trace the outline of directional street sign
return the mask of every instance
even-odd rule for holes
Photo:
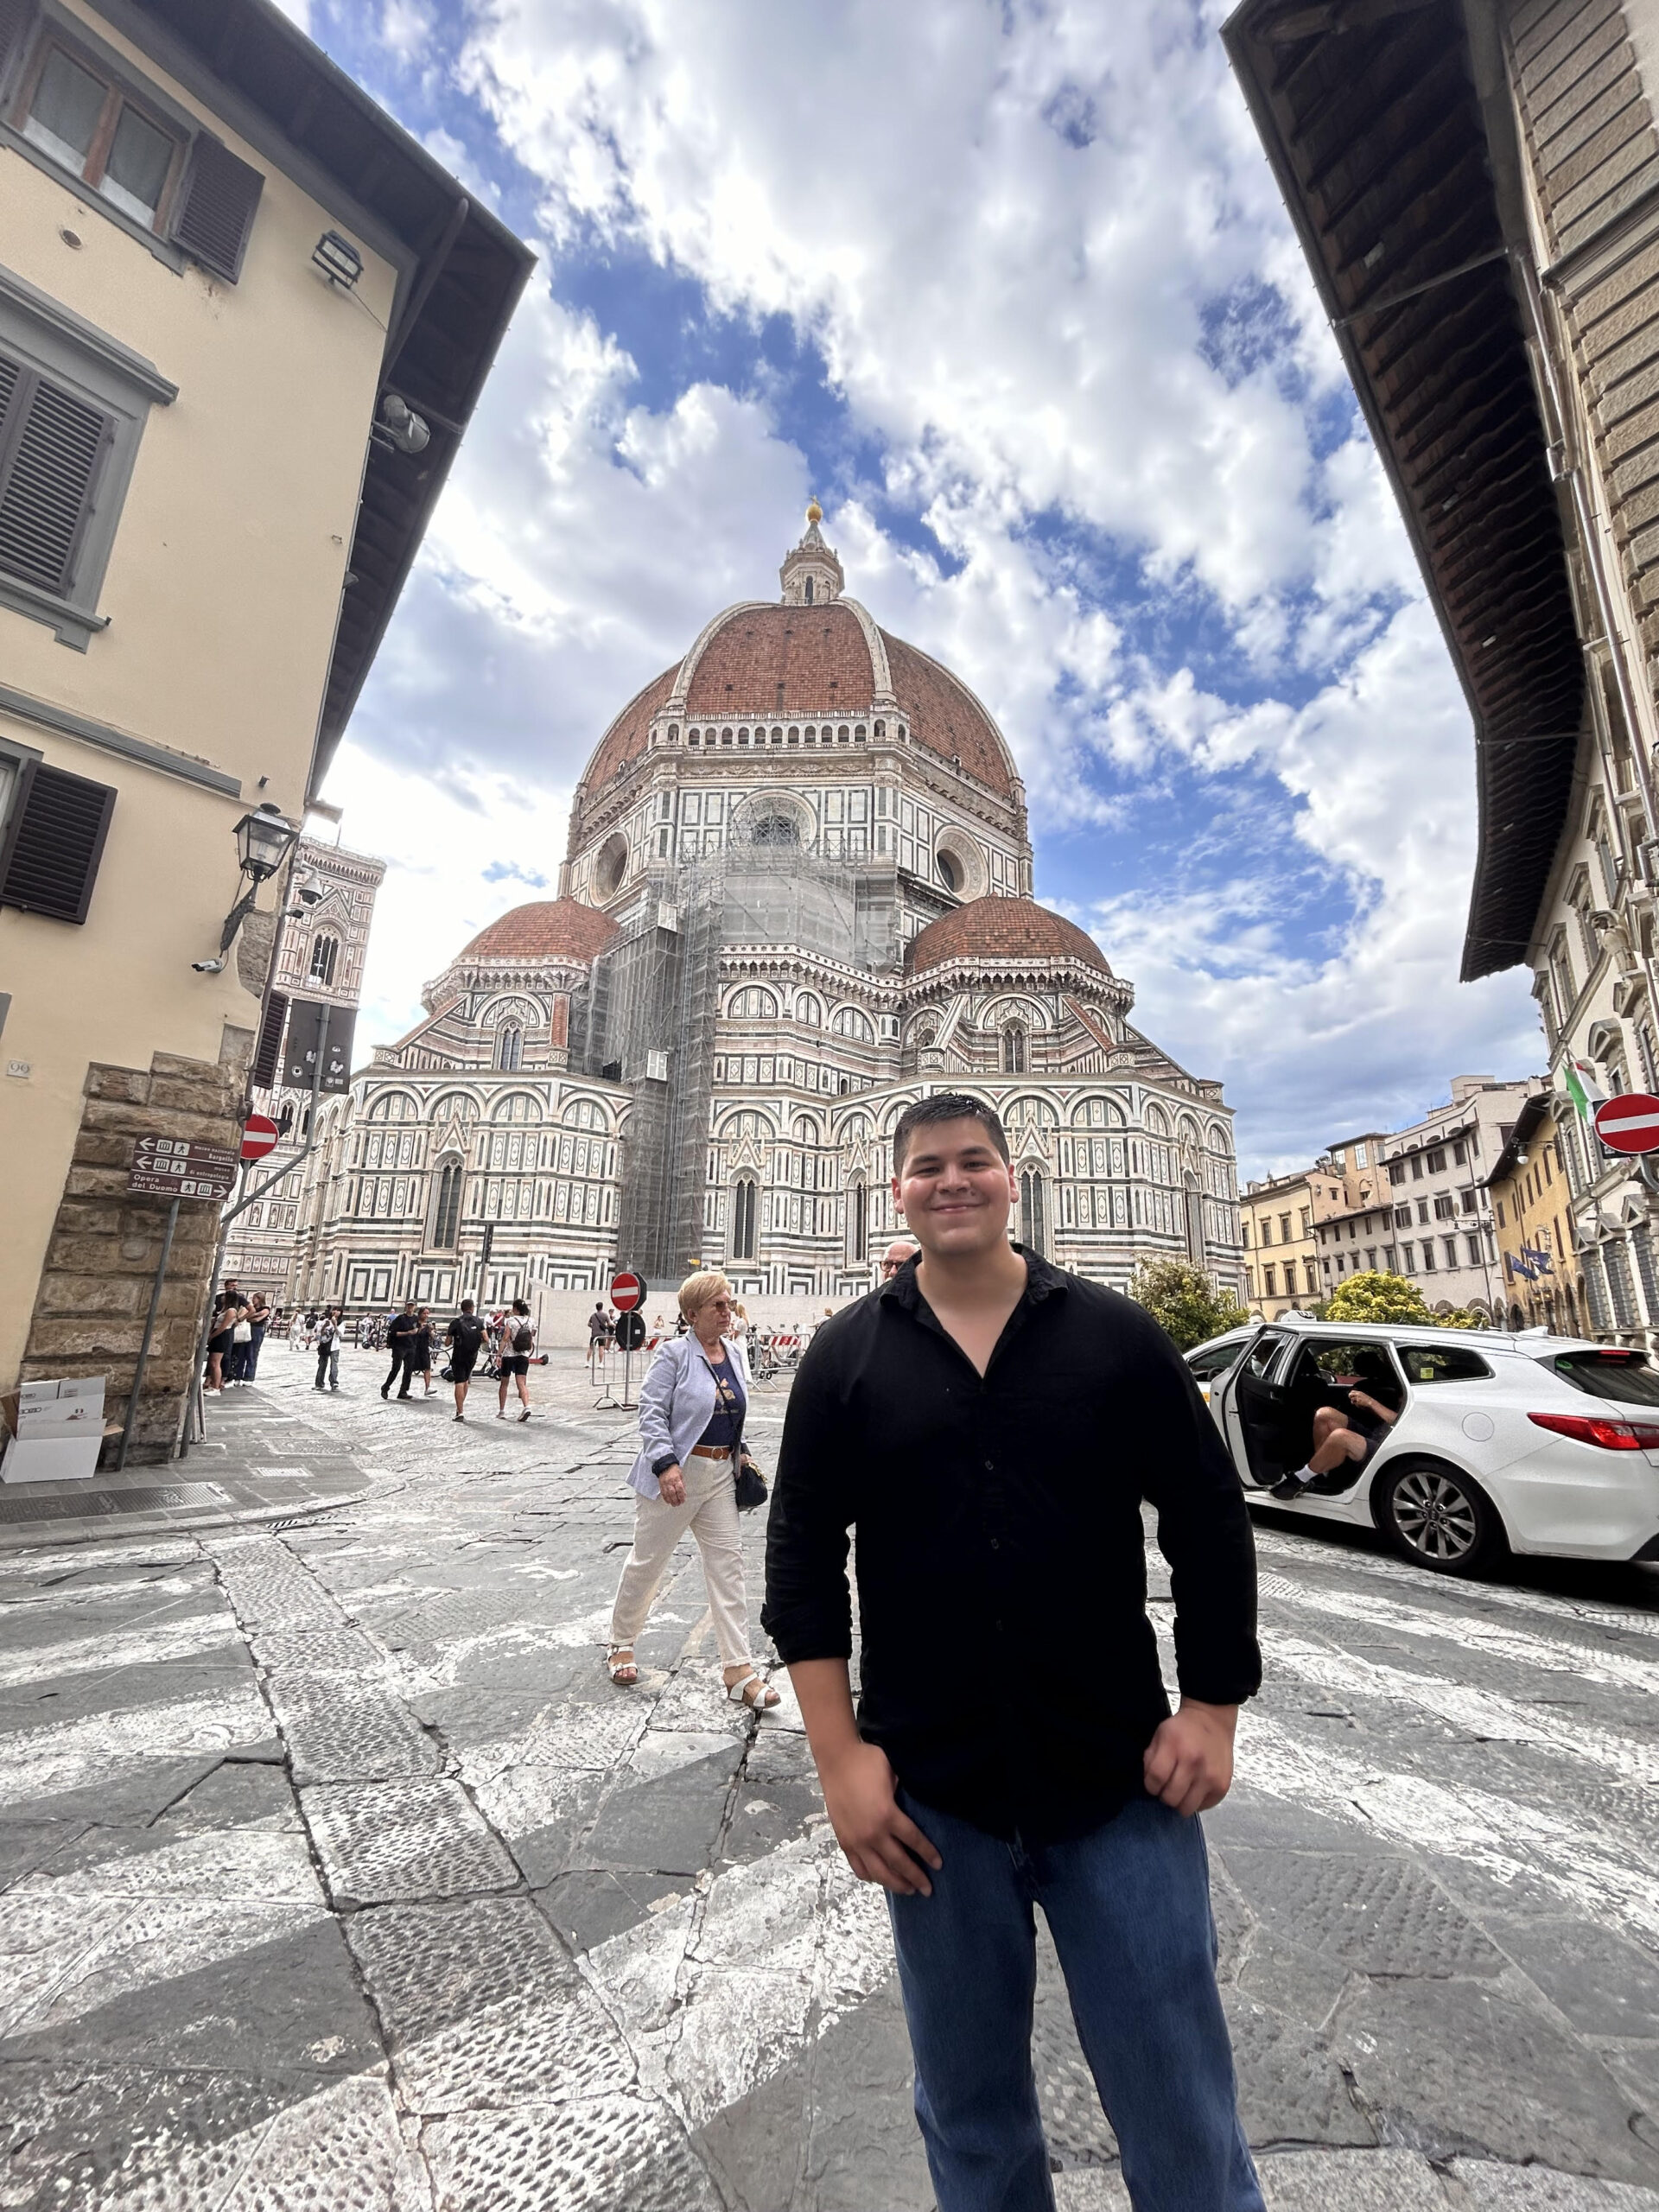
[[[219,1202],[229,1194],[235,1183],[239,1166],[237,1152],[227,1147],[155,1136],[137,1139],[128,1185],[129,1192]]]
[[[251,1114],[246,1120],[240,1148],[240,1155],[243,1160],[256,1160],[264,1157],[275,1148],[280,1140],[280,1130],[276,1122],[264,1115]]]
[[[1659,1096],[1634,1091],[1606,1100],[1595,1109],[1594,1125],[1604,1144],[1619,1153],[1634,1154],[1659,1150]]]
[[[610,1287],[610,1302],[621,1313],[630,1313],[641,1303],[646,1294],[646,1285],[643,1278],[630,1271],[620,1272],[613,1280]]]

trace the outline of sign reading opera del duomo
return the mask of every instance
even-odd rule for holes
[[[782,597],[729,607],[614,719],[577,785],[557,898],[512,909],[458,952],[423,994],[428,1016],[327,1105],[308,1174],[289,1295],[353,1303],[597,1288],[619,1261],[668,1286],[696,1262],[724,1265],[745,1295],[835,1300],[868,1288],[874,1257],[893,1230],[888,1137],[902,1106],[927,1089],[969,1087],[995,1102],[1008,1129],[1020,1187],[1019,1236],[1064,1265],[1121,1285],[1143,1258],[1191,1257],[1230,1287],[1242,1277],[1230,1118],[1218,1084],[1187,1075],[1128,1022],[1134,993],[1084,931],[1034,902],[1023,788],[995,721],[963,683],[849,599],[816,506],[781,569]]]

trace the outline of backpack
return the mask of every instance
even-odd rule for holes
[[[512,1339],[515,1354],[527,1354],[532,1349],[534,1342],[534,1330],[527,1321],[520,1321],[515,1328]]]

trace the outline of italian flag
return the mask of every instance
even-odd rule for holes
[[[1573,1103],[1581,1122],[1590,1123],[1595,1109],[1605,1101],[1605,1095],[1599,1088],[1588,1065],[1570,1058],[1565,1063],[1564,1077],[1566,1089]]]

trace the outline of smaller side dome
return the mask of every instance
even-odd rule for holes
[[[1058,960],[1092,968],[1109,977],[1113,974],[1096,943],[1077,925],[1028,898],[990,895],[970,901],[929,925],[914,938],[910,957],[912,971],[918,973],[955,961],[995,964],[1026,960]]]
[[[616,925],[602,912],[575,899],[563,898],[550,901],[532,902],[509,910],[474,938],[457,958],[531,960],[539,958],[589,961],[604,950],[620,933]]]

